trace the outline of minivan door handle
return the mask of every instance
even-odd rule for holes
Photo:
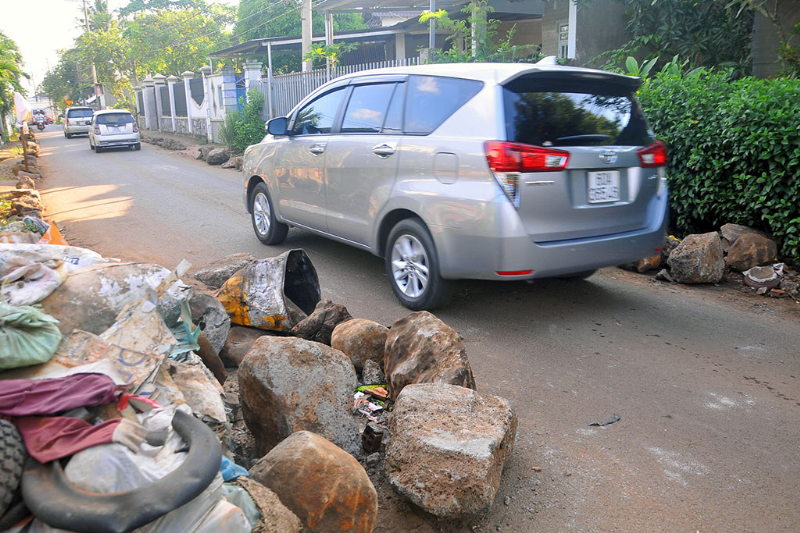
[[[310,152],[315,155],[320,155],[324,153],[325,149],[325,145],[323,144],[313,144],[309,149]]]
[[[393,147],[392,147],[387,144],[383,143],[373,147],[373,152],[379,157],[383,159],[387,158],[392,155],[393,155],[395,151]]]

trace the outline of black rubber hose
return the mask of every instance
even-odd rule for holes
[[[203,492],[212,482],[220,468],[221,458],[220,444],[212,431],[202,422],[189,414],[177,410],[172,421],[173,428],[188,444],[189,450],[183,463],[171,473],[149,485],[126,492],[108,494],[102,493],[93,493],[76,488],[67,479],[59,461],[42,464],[32,458],[27,461],[22,480],[22,491],[25,504],[36,517],[53,527],[81,533],[124,533],[140,527],[189,502]]]

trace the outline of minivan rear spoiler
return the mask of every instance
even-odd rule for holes
[[[541,65],[537,63],[530,68],[516,73],[507,79],[499,83],[504,86],[520,78],[529,76],[544,80],[550,79],[579,81],[609,84],[635,91],[641,86],[641,78],[616,73],[584,68],[560,66],[556,66],[545,64]]]

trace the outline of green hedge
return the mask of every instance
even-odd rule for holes
[[[662,73],[646,81],[638,95],[657,138],[667,143],[671,155],[668,173],[672,221],[678,231],[684,233],[715,230],[725,223],[743,224],[768,231],[779,241],[781,256],[785,261],[800,265],[800,79],[761,80],[750,78],[731,80],[727,73],[703,73],[684,77]]]
[[[220,132],[222,142],[235,152],[241,153],[250,145],[259,143],[267,133],[265,123],[262,117],[262,112],[264,104],[264,96],[254,88],[248,92],[247,101],[240,99],[242,109],[240,113],[227,113]]]

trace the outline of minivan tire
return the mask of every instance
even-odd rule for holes
[[[453,295],[453,281],[442,278],[440,274],[437,254],[430,232],[420,219],[410,218],[399,221],[389,233],[384,256],[387,274],[395,295],[404,306],[415,311],[432,309],[446,304]],[[427,268],[427,277],[423,280],[419,275],[424,273]]]
[[[141,143],[136,143],[134,146],[134,150],[141,150]]]
[[[288,225],[280,222],[276,219],[272,202],[266,184],[262,183],[257,184],[250,196],[250,206],[251,219],[254,231],[258,239],[263,243],[269,245],[276,245],[282,243],[286,238],[288,231]]]

